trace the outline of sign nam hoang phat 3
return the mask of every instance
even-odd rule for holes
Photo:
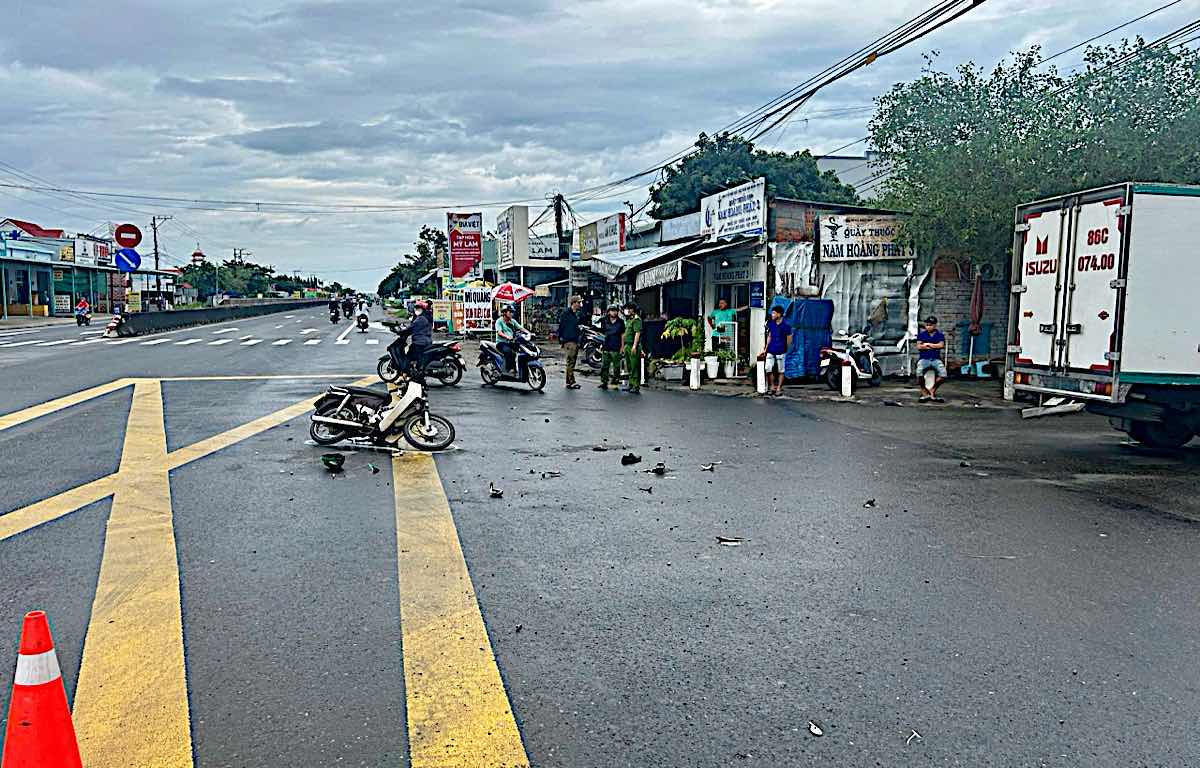
[[[819,259],[824,262],[847,261],[863,261],[893,259],[905,260],[913,258],[913,250],[899,243],[899,221],[895,216],[881,215],[824,215],[819,220]]]
[[[639,292],[646,289],[678,281],[682,279],[683,264],[681,258],[677,260],[645,269],[637,273],[635,280],[635,290]]]
[[[764,177],[704,198],[701,202],[701,233],[710,241],[721,241],[743,236],[761,236],[765,234],[767,212],[765,196],[766,184]]]

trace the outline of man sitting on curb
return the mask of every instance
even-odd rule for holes
[[[945,336],[937,327],[938,322],[936,316],[929,316],[924,322],[924,326],[917,334],[919,357],[917,365],[917,374],[921,390],[920,402],[946,402],[937,393],[937,389],[946,381],[948,374],[947,368],[941,357],[945,344]],[[931,388],[926,388],[924,374],[931,369],[935,372],[935,379]]]

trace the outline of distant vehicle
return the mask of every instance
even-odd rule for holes
[[[1200,187],[1143,183],[1125,183],[1042,200],[1016,208],[1005,394],[1011,400],[1019,391],[1082,400],[1087,411],[1107,416],[1112,425],[1143,444],[1158,448],[1180,448],[1200,432],[1200,307],[1196,295],[1198,268],[1195,248],[1200,239]]]
[[[882,386],[883,374],[874,349],[865,333],[857,333],[846,337],[846,349],[828,348],[820,348],[820,378],[825,381],[830,390],[840,391],[842,373],[847,370],[853,372],[855,386],[861,382],[873,387]]]

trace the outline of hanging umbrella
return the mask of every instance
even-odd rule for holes
[[[512,303],[519,303],[535,295],[535,291],[522,285],[510,282],[504,282],[492,290],[492,299]]]
[[[974,366],[973,356],[976,337],[982,332],[981,323],[984,311],[984,302],[983,283],[981,274],[977,273],[975,277],[975,281],[971,298],[968,331],[970,338],[968,363],[959,371],[964,375],[971,373]]]

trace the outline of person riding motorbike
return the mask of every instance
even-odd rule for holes
[[[517,335],[521,332],[529,333],[519,322],[514,319],[514,309],[512,305],[505,304],[501,309],[501,316],[497,318],[494,325],[497,347],[504,356],[506,369],[505,374],[511,374],[516,371]]]
[[[413,318],[409,326],[398,334],[398,338],[387,347],[395,367],[407,375],[421,370],[425,351],[432,346],[432,318],[430,313],[431,305],[427,300],[416,300],[413,305]],[[408,349],[405,355],[404,347],[407,341]]]

